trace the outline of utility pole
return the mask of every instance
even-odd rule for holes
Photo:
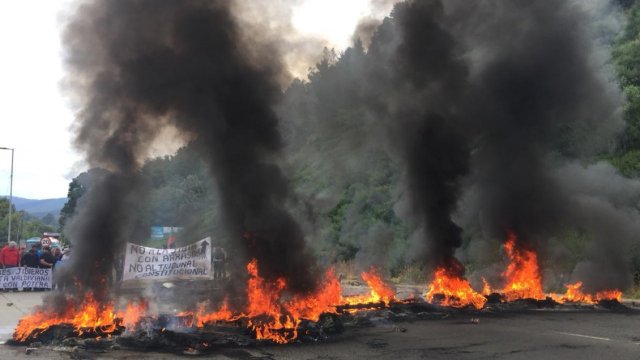
[[[14,152],[14,148],[2,147],[0,147],[1,150],[10,150],[11,152],[11,163],[10,184],[9,209],[9,220],[8,227],[7,242],[11,241],[11,236],[12,214],[12,195],[13,173]]]
[[[20,210],[22,211],[19,211],[20,215],[20,221],[18,225],[18,230],[16,234],[16,238],[15,242],[19,244],[20,238],[21,238],[24,215],[24,211]]]

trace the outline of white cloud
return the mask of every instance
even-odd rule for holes
[[[360,19],[370,15],[370,0],[308,0],[293,9],[292,22],[295,28],[303,34],[323,37],[333,44],[339,49],[344,49],[350,45],[351,37]]]
[[[79,157],[72,149],[69,129],[73,116],[60,92],[59,82],[63,75],[58,17],[59,12],[69,1],[21,1],[0,1],[0,42],[2,49],[0,60],[0,135],[0,146],[15,148],[13,195],[34,198],[65,197],[70,179],[66,176]],[[0,151],[0,194],[9,194],[10,151]]]
[[[0,58],[0,147],[15,147],[13,194],[17,196],[32,198],[66,197],[69,180],[85,169],[81,163],[82,156],[73,149],[70,128],[73,121],[73,113],[67,104],[60,87],[60,82],[64,74],[60,33],[63,15],[69,8],[72,0],[12,0],[0,2],[0,44],[2,51]],[[347,47],[360,18],[372,15],[372,0],[303,0],[294,7],[292,13],[292,24],[303,35],[311,35],[323,38],[339,50]],[[9,182],[11,151],[0,150],[0,195],[9,194]]]

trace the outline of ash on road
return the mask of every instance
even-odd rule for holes
[[[582,311],[578,312],[545,310],[527,312],[472,315],[459,314],[442,318],[409,322],[397,322],[381,321],[376,326],[350,329],[323,342],[283,345],[268,345],[248,348],[226,349],[203,358],[220,359],[386,359],[394,358],[411,359],[595,359],[638,359],[640,355],[640,313],[633,312]],[[50,348],[40,348],[29,355],[25,355],[25,347],[0,346],[0,359],[165,359],[176,358],[174,354],[148,353],[114,350],[103,353],[55,351]],[[2,293],[0,299],[0,339],[5,340],[10,338],[13,328],[22,314],[41,301],[42,293]],[[478,317],[478,323],[471,322],[471,317]]]

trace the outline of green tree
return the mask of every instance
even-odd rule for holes
[[[616,68],[617,76],[623,91],[626,97],[626,102],[624,106],[624,116],[627,126],[620,140],[620,152],[624,152],[632,150],[640,150],[640,2],[634,2],[631,6],[628,12],[627,21],[624,32],[615,46],[613,53],[613,58]]]
[[[51,225],[47,225],[43,221],[24,211],[16,211],[12,203],[12,220],[11,239],[17,241],[31,237],[40,237],[43,232],[51,232],[55,231],[55,227]],[[6,242],[8,229],[8,217],[9,202],[7,198],[0,198],[0,243]]]
[[[9,202],[8,198],[4,197],[0,199],[0,243],[6,242],[8,233],[9,215]],[[11,203],[12,214],[11,218],[12,228],[12,238],[16,231],[16,225],[20,215],[16,211],[15,206]]]
[[[55,225],[56,221],[56,219],[53,213],[48,213],[42,218],[42,222],[47,225],[51,226]]]
[[[87,190],[87,189],[91,187],[95,180],[105,175],[107,170],[96,168],[94,168],[80,174],[70,182],[67,198],[67,201],[60,212],[59,223],[59,228],[60,232],[64,232],[64,226],[75,213],[77,202]]]

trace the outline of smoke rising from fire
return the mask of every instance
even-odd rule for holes
[[[596,171],[602,164],[585,167],[582,163],[593,163],[593,156],[607,150],[623,123],[620,114],[621,97],[612,76],[608,54],[612,38],[609,28],[616,27],[616,8],[607,1],[578,2],[574,1],[430,1],[407,1],[398,5],[374,32],[366,52],[357,41],[333,67],[321,64],[314,92],[330,103],[294,105],[295,110],[303,109],[316,123],[303,124],[338,141],[329,153],[342,146],[351,155],[331,160],[336,179],[353,176],[345,165],[357,154],[367,154],[370,148],[383,147],[403,171],[403,186],[397,214],[413,221],[417,229],[411,254],[426,261],[430,268],[455,261],[453,256],[467,237],[471,242],[505,240],[508,230],[515,232],[520,245],[540,252],[541,258],[557,245],[551,240],[569,229],[587,232],[591,238],[590,262],[581,264],[574,275],[590,290],[603,289],[598,272],[617,279],[608,286],[628,285],[624,250],[631,241],[637,212],[629,202],[620,203],[617,195],[638,193],[634,181],[625,181],[614,171]],[[367,115],[353,114],[349,124],[340,123],[342,108],[359,110],[357,105],[365,109]],[[618,191],[606,191],[595,183],[605,178]],[[295,155],[309,160],[319,155],[311,151]],[[362,145],[365,133],[374,145]],[[580,180],[582,193],[573,184]],[[484,254],[465,254],[475,258]]]
[[[461,177],[466,174],[468,166],[468,151],[456,107],[463,97],[466,89],[467,70],[456,54],[455,41],[442,24],[444,8],[439,1],[405,3],[395,8],[395,19],[398,23],[400,40],[390,61],[393,66],[391,87],[402,94],[400,103],[392,107],[386,106],[393,121],[391,146],[398,147],[406,168],[406,180],[412,215],[422,227],[428,240],[426,255],[431,266],[445,266],[449,269],[464,272],[454,258],[454,250],[462,245],[462,229],[452,221],[451,216],[456,207]],[[373,43],[370,51],[376,51]]]
[[[227,1],[156,1],[140,0],[123,2],[95,2],[81,5],[65,31],[64,40],[68,56],[69,81],[80,105],[77,120],[77,146],[86,152],[89,165],[107,169],[111,172],[84,196],[68,233],[78,252],[73,257],[83,264],[84,286],[92,283],[111,266],[113,258],[125,242],[139,239],[133,230],[140,213],[137,204],[145,202],[137,172],[151,143],[160,130],[170,124],[191,138],[217,182],[224,221],[231,238],[238,240],[239,253],[233,258],[243,265],[252,257],[261,263],[261,271],[267,279],[285,278],[293,291],[307,291],[315,286],[314,261],[305,248],[305,241],[301,229],[285,208],[290,195],[289,186],[277,163],[282,143],[277,127],[278,119],[272,108],[282,95],[279,85],[284,72],[277,54],[268,44],[247,41]],[[100,260],[106,265],[94,270],[91,264]]]
[[[490,1],[473,3],[450,1],[445,3],[439,19],[446,34],[442,39],[455,39],[458,58],[438,54],[465,64],[468,70],[463,96],[451,97],[446,86],[435,90],[449,100],[454,99],[452,114],[447,114],[439,129],[463,127],[465,143],[455,144],[454,139],[444,140],[455,152],[443,145],[437,153],[442,163],[424,167],[424,171],[441,175],[450,173],[451,167],[460,164],[454,176],[440,177],[440,186],[449,186],[450,207],[426,207],[444,218],[451,217],[462,190],[455,181],[459,176],[468,175],[465,181],[471,184],[466,196],[473,192],[476,202],[461,210],[480,223],[480,232],[472,236],[505,239],[508,231],[516,232],[521,247],[541,250],[555,246],[548,240],[568,228],[584,230],[592,236],[590,262],[579,265],[576,271],[589,290],[601,290],[606,286],[625,287],[629,284],[624,252],[637,226],[637,211],[630,211],[630,207],[618,208],[607,194],[593,195],[599,201],[590,201],[577,195],[570,185],[581,179],[587,189],[593,170],[573,165],[577,159],[585,159],[603,149],[622,126],[619,115],[620,97],[614,85],[607,80],[605,66],[594,55],[596,51],[587,13],[573,2]],[[430,242],[458,246],[461,242],[447,242],[445,237],[428,233]],[[575,178],[558,175],[565,166],[573,167]],[[610,170],[607,177],[612,183],[621,177]],[[424,67],[430,67],[429,61],[416,54],[412,59],[420,59]],[[433,200],[445,192],[440,190],[429,196]],[[409,166],[409,184],[416,179]],[[625,193],[634,193],[633,188],[624,184]],[[416,14],[417,3],[413,3],[411,13]],[[463,154],[469,155],[467,168],[463,160],[467,160]],[[615,237],[616,245],[611,246],[611,237]],[[405,32],[404,42],[412,32]],[[427,222],[426,229],[435,227]]]
[[[356,103],[363,115],[351,124],[345,124],[332,104],[317,104],[316,112],[291,110],[298,98],[278,108],[287,120],[300,117],[298,126],[336,136],[335,146],[323,153],[310,148],[289,157],[305,162],[326,161],[334,183],[348,182],[349,166],[369,162],[357,157],[385,150],[401,168],[403,214],[415,223],[413,256],[423,259],[430,269],[443,265],[463,275],[455,256],[465,236],[473,242],[506,238],[507,231],[513,231],[521,245],[539,251],[543,262],[546,250],[555,246],[551,239],[569,228],[587,232],[591,239],[590,260],[577,266],[574,275],[588,290],[627,285],[625,248],[635,237],[638,214],[630,200],[619,195],[638,192],[636,181],[626,181],[603,164],[579,165],[607,146],[622,124],[618,112],[621,100],[615,85],[610,82],[602,47],[594,38],[591,15],[574,1],[498,1],[429,0],[400,3],[380,25],[364,21],[355,38],[364,38],[367,50],[358,42],[343,54],[350,62],[337,64],[348,75],[324,83],[322,90],[334,103]],[[83,198],[79,215],[69,227],[69,236],[76,242],[86,267],[98,260],[92,242],[100,242],[105,263],[140,229],[136,217],[146,192],[137,172],[151,144],[163,128],[171,125],[192,141],[206,162],[217,182],[224,221],[232,238],[238,238],[242,255],[234,258],[239,266],[256,257],[267,280],[285,276],[293,290],[307,291],[315,284],[315,262],[305,247],[303,232],[286,208],[292,193],[278,164],[284,146],[273,107],[280,104],[280,85],[289,79],[281,59],[288,44],[308,55],[307,48],[296,39],[271,41],[274,32],[290,29],[288,22],[260,33],[261,23],[237,19],[235,12],[261,8],[245,2],[233,6],[223,2],[161,0],[120,3],[93,3],[82,6],[66,32],[70,82],[80,104],[77,144],[92,165],[110,170],[110,174]],[[379,235],[362,246],[389,245],[394,235],[374,227],[363,236]],[[365,263],[387,254],[367,249],[357,255]],[[283,122],[297,146],[309,145],[306,138]],[[318,70],[324,77],[336,60],[331,59]],[[105,223],[94,223],[92,214],[109,214]],[[110,189],[109,199],[100,198],[101,189]],[[317,216],[314,208],[304,209],[309,218]],[[273,11],[287,13],[286,5]],[[110,223],[116,228],[99,231]]]
[[[603,149],[620,128],[621,120],[618,113],[620,98],[615,88],[604,76],[606,69],[594,60],[594,42],[590,32],[587,14],[572,2],[517,2],[494,2],[499,14],[498,21],[483,25],[471,22],[468,30],[455,30],[467,35],[465,45],[474,47],[470,93],[465,105],[469,127],[473,131],[474,141],[470,180],[476,198],[475,207],[470,206],[462,211],[472,213],[481,225],[482,233],[494,238],[504,238],[505,230],[515,231],[522,246],[540,250],[556,246],[548,240],[568,228],[586,230],[593,238],[591,245],[607,253],[605,262],[600,256],[592,258],[592,274],[580,276],[589,290],[603,290],[604,283],[596,284],[599,271],[619,280],[608,282],[608,286],[626,287],[628,279],[624,256],[619,251],[610,251],[598,237],[624,233],[636,227],[623,212],[611,209],[604,214],[601,208],[576,200],[570,184],[590,180],[586,172],[574,172],[575,177],[557,177],[560,168],[575,163],[576,159],[584,159]],[[476,9],[469,10],[480,15],[488,10],[478,3]],[[621,250],[625,236],[613,247]],[[620,176],[611,171],[608,178],[612,181]],[[510,28],[509,36],[500,36],[505,28]],[[599,198],[610,204],[610,198],[603,194]]]

